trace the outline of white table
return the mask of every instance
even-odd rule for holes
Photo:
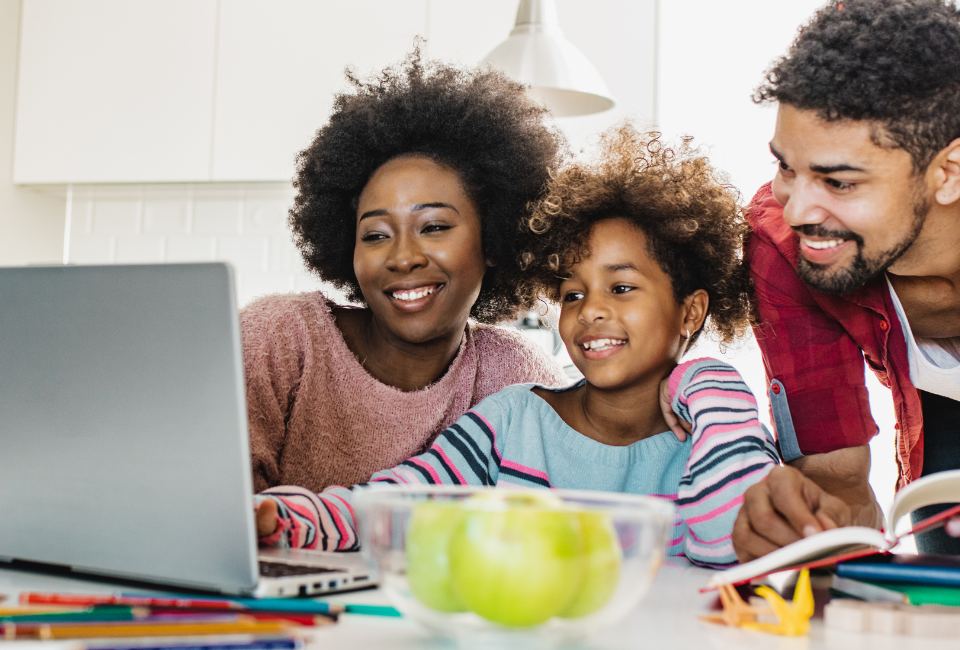
[[[809,637],[789,638],[713,625],[697,620],[697,614],[707,611],[715,596],[697,593],[712,572],[676,560],[663,568],[647,596],[623,622],[572,648],[604,650],[636,650],[647,648],[706,650],[774,649],[781,650],[942,650],[960,648],[960,639],[944,640],[917,639],[901,636],[857,635],[827,632],[819,620],[814,620]],[[401,650],[454,650],[454,644],[432,636],[407,619],[357,615],[343,615],[338,624],[316,629],[309,649],[364,650],[396,649]],[[0,592],[8,596],[8,603],[16,599],[21,591],[47,591],[89,593],[109,593],[119,589],[116,585],[0,569]],[[324,600],[346,603],[388,604],[385,595],[377,589],[330,596]],[[15,650],[44,646],[36,642],[0,642],[0,646]],[[52,642],[47,650],[52,650],[59,645]]]

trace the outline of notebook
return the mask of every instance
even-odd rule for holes
[[[936,473],[917,479],[897,493],[886,517],[885,530],[881,531],[866,527],[852,526],[824,531],[785,546],[754,560],[717,573],[708,582],[708,587],[717,587],[724,584],[740,584],[780,571],[825,566],[860,557],[889,552],[904,537],[943,525],[946,519],[960,513],[960,506],[951,507],[917,524],[900,536],[895,533],[896,524],[903,517],[924,506],[960,502],[960,469]]]
[[[258,562],[239,324],[232,270],[225,264],[0,268],[0,478],[0,561],[36,563],[71,571],[230,594],[259,595],[306,595],[374,585],[374,575],[359,554],[338,554],[274,549]]]

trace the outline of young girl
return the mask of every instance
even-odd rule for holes
[[[596,165],[572,165],[554,177],[529,226],[539,237],[522,258],[531,278],[561,306],[559,333],[584,380],[570,388],[556,389],[530,384],[511,386],[484,400],[442,433],[427,452],[374,475],[371,482],[490,485],[590,489],[656,495],[674,500],[680,512],[669,551],[701,564],[721,566],[737,562],[729,536],[746,488],[761,480],[777,462],[775,447],[758,421],[755,399],[733,367],[714,359],[699,359],[677,364],[706,325],[725,343],[743,332],[749,321],[748,287],[739,255],[746,228],[732,191],[718,182],[706,160],[685,146],[675,151],[663,147],[655,134],[643,135],[626,126],[604,135],[602,156]],[[318,494],[295,488],[274,488],[259,497],[258,526],[262,543],[339,550],[357,549],[350,489],[335,487]],[[659,405],[662,382],[676,415],[692,425],[692,434],[681,442],[670,430]]]

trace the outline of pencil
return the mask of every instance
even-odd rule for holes
[[[308,599],[292,598],[269,598],[255,599],[253,598],[234,598],[214,600],[195,599],[191,602],[227,602],[234,608],[245,610],[244,614],[253,611],[261,611],[275,613],[285,612],[300,614],[332,614],[343,613],[345,609],[343,605],[327,603]],[[130,597],[138,597],[134,595],[122,594],[117,598],[124,599]],[[178,607],[189,607],[189,605],[174,605]],[[163,606],[155,602],[154,606]],[[184,601],[187,599],[179,598]]]
[[[117,645],[97,645],[97,641],[87,645],[85,650],[297,650],[303,647],[303,640],[295,638],[278,638],[242,639],[235,637],[208,637],[199,639],[195,638],[187,639],[179,638],[175,640],[165,639],[137,639],[135,644],[121,642]]]
[[[148,606],[169,607],[186,607],[220,609],[243,609],[243,606],[230,600],[220,599],[210,599],[183,597],[147,597],[132,595],[94,595],[30,592],[25,592],[20,595],[20,604],[88,606],[103,605]]]
[[[345,606],[345,613],[352,614],[356,614],[391,617],[402,617],[401,612],[393,607],[387,606],[368,605],[358,604],[349,604]]]
[[[77,622],[106,622],[129,621],[144,617],[149,614],[149,610],[128,607],[107,607],[85,611],[75,612],[43,613],[29,614],[25,613],[16,615],[0,616],[0,624],[13,623],[54,623]]]
[[[305,599],[277,598],[254,599],[240,598],[235,599],[190,597],[174,595],[168,596],[145,596],[133,594],[107,595],[92,595],[27,592],[20,595],[20,603],[25,604],[90,606],[121,605],[192,609],[261,611],[275,613],[283,612],[297,614],[336,614],[345,612],[345,606]]]
[[[85,606],[48,606],[27,605],[21,606],[0,607],[0,616],[12,616],[25,614],[65,613],[89,611],[93,608]]]
[[[242,613],[243,616],[260,620],[281,620],[301,625],[313,627],[335,622],[337,618],[337,614],[302,614],[287,612],[276,612],[247,610]],[[166,608],[151,608],[151,613],[157,617],[166,616],[175,616],[199,612],[207,612],[211,610],[197,610]]]
[[[232,622],[192,622],[188,623],[134,622],[122,622],[114,624],[49,624],[24,626],[6,623],[3,627],[3,637],[7,639],[38,638],[42,640],[88,638],[140,637],[148,636],[155,637],[210,635],[243,634],[264,636],[290,633],[291,624],[280,621],[261,621],[240,619]]]

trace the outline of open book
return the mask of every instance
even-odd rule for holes
[[[960,502],[960,469],[933,474],[917,480],[898,492],[888,513],[885,524],[885,532],[870,528],[852,526],[825,531],[797,541],[757,559],[717,573],[708,581],[708,587],[716,587],[725,584],[740,584],[784,570],[823,566],[858,557],[889,551],[904,537],[936,527],[955,514],[960,514],[960,505],[928,518],[900,536],[895,535],[895,524],[904,516],[919,508],[930,505]]]

